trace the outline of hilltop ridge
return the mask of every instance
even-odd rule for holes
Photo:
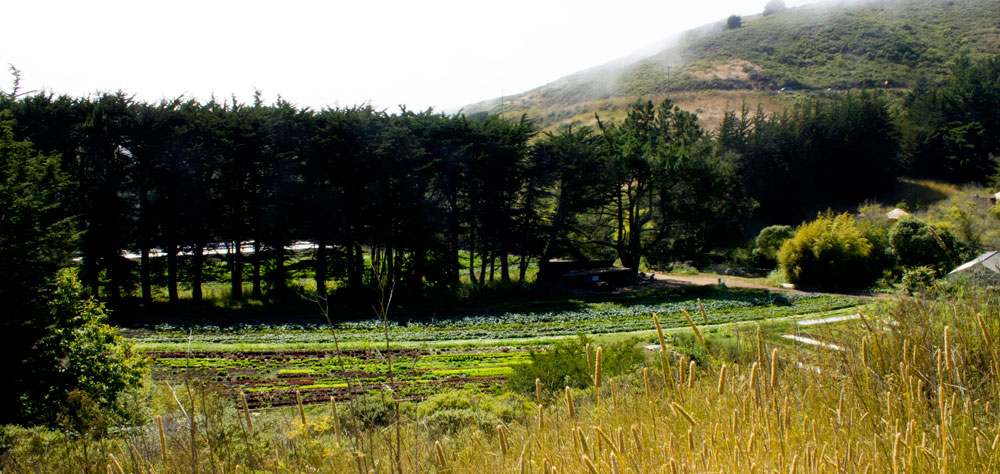
[[[738,107],[741,102],[762,106],[767,110],[780,110],[795,97],[776,95],[775,91],[836,91],[878,88],[901,91],[919,82],[940,82],[947,74],[953,59],[964,55],[974,59],[1000,51],[1000,2],[993,0],[890,0],[882,1],[814,4],[776,12],[742,17],[742,27],[729,30],[724,19],[683,33],[660,51],[640,59],[630,56],[563,77],[521,94],[484,101],[465,107],[467,113],[486,111],[516,116],[526,114],[548,129],[569,122],[591,123],[595,112],[614,119],[635,99],[659,100],[668,95],[683,108],[699,114],[709,127],[715,124],[725,110]]]

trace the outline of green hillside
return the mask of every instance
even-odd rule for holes
[[[633,99],[684,96],[678,102],[712,124],[722,114],[715,111],[738,106],[740,102],[763,103],[767,109],[778,109],[794,97],[766,97],[785,86],[796,91],[817,91],[874,88],[905,89],[922,79],[940,81],[947,73],[951,59],[965,54],[974,59],[1000,51],[1000,2],[993,0],[903,0],[844,4],[825,3],[789,9],[771,14],[744,17],[740,29],[727,29],[724,20],[683,34],[679,44],[638,62],[622,66],[623,61],[577,73],[503,101],[490,100],[465,108],[469,112],[484,110],[516,115],[526,113],[548,127],[575,120],[586,122],[597,112],[613,117]]]

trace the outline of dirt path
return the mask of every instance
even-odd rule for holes
[[[717,285],[721,282],[727,287],[763,290],[803,295],[827,295],[877,299],[891,299],[892,295],[867,295],[821,292],[811,292],[788,288],[774,287],[750,281],[739,277],[718,275],[698,275],[688,276],[657,273],[649,286],[653,288],[660,288],[676,286],[688,286],[693,285],[702,286]]]
[[[739,288],[756,289],[799,294],[811,294],[800,290],[782,288],[778,288],[748,281],[741,278],[729,276],[719,276],[697,275],[691,276],[664,274],[655,274],[655,281],[649,285],[654,287],[687,286],[693,285],[702,286],[717,285],[721,282],[728,287]]]

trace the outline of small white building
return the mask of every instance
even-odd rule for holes
[[[900,208],[896,208],[886,214],[887,219],[892,220],[897,220],[903,217],[910,215],[909,213]]]
[[[960,274],[967,274],[975,276],[983,276],[991,278],[996,278],[1000,277],[1000,252],[996,251],[989,251],[968,262],[961,265],[949,272],[949,276]]]

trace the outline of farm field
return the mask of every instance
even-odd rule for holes
[[[320,323],[268,324],[240,324],[227,327],[209,326],[176,327],[162,324],[154,327],[126,329],[125,333],[151,358],[153,378],[179,384],[192,378],[221,384],[234,399],[242,391],[251,408],[295,404],[298,391],[304,403],[325,403],[332,397],[346,399],[372,391],[391,389],[397,399],[419,400],[448,389],[468,387],[489,388],[500,384],[515,365],[529,362],[531,350],[541,350],[554,341],[580,335],[608,338],[636,338],[638,342],[655,340],[651,315],[657,312],[667,332],[689,327],[680,309],[688,311],[709,335],[730,324],[780,320],[794,316],[850,310],[863,301],[857,298],[826,295],[801,295],[737,289],[714,289],[697,293],[649,292],[638,298],[616,295],[585,297],[567,304],[548,303],[548,311],[472,314],[447,317],[390,317],[385,323],[375,318],[336,322],[332,328]]]

